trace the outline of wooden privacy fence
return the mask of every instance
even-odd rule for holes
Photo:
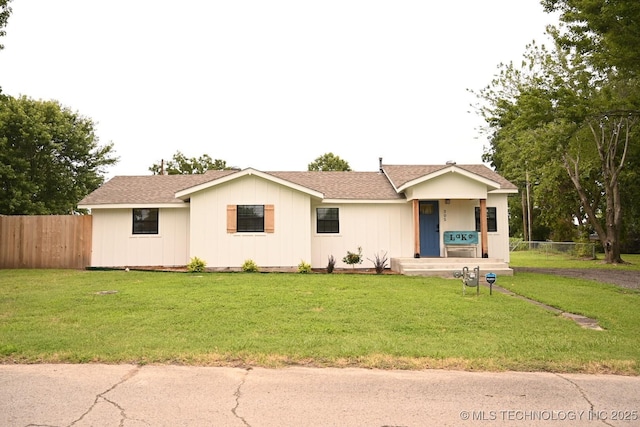
[[[92,216],[86,215],[0,216],[0,268],[76,268],[81,269],[90,265],[91,255]]]

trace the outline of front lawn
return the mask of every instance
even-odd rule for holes
[[[640,293],[622,292],[617,288],[573,279],[562,285],[561,296],[550,296],[558,306],[597,317],[606,331],[590,331],[530,303],[483,288],[478,298],[473,290],[462,297],[460,280],[382,275],[333,274],[231,273],[202,274],[108,271],[0,270],[0,363],[68,362],[143,363],[165,363],[278,367],[293,364],[412,369],[433,368],[576,372],[600,372],[639,375]],[[533,289],[533,282],[553,287],[561,278],[520,273],[512,278],[499,278],[499,284],[518,289]],[[534,295],[546,299],[547,290]]]

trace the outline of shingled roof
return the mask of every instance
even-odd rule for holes
[[[326,199],[372,200],[393,200],[404,199],[403,195],[397,193],[383,173],[375,172],[333,171],[312,171],[310,172],[266,172],[269,174],[288,181],[322,193]]]
[[[287,172],[262,172],[265,174],[322,193],[325,199],[352,200],[401,200],[406,197],[395,190],[408,182],[435,173],[452,165],[383,165],[384,173],[376,172],[331,172],[323,171]],[[177,175],[116,176],[80,201],[79,206],[113,205],[126,204],[130,205],[167,204],[184,204],[184,201],[175,197],[177,192],[210,182],[240,172],[237,170],[226,170],[222,171],[209,171],[205,174]],[[498,183],[501,189],[516,190],[517,187],[484,165],[454,165],[457,167],[478,176]]]
[[[223,171],[209,171],[204,174],[182,175],[158,175],[136,176],[116,176],[88,195],[78,205],[127,204],[164,204],[169,203],[184,204],[182,200],[176,198],[175,193],[181,190],[226,176],[237,171],[229,170]]]
[[[396,189],[411,181],[423,177],[454,166],[483,178],[493,181],[499,184],[501,190],[518,190],[516,186],[497,173],[486,166],[481,164],[467,165],[449,164],[443,165],[383,165],[382,167],[385,173]]]

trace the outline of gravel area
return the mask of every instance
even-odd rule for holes
[[[618,271],[610,269],[572,269],[550,268],[514,267],[514,272],[529,272],[545,274],[551,274],[569,277],[594,280],[598,282],[612,284],[630,289],[636,289],[640,290],[640,271]]]

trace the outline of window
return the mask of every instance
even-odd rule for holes
[[[496,207],[487,207],[487,224],[488,232],[497,232],[497,224]],[[480,208],[475,206],[475,221],[476,231],[481,231],[480,226]]]
[[[158,234],[159,227],[158,226],[158,213],[159,209],[155,208],[146,208],[142,209],[133,209],[133,227],[132,234]]]
[[[264,205],[237,205],[237,232],[264,232]]]
[[[317,208],[317,233],[339,233],[339,208]]]

